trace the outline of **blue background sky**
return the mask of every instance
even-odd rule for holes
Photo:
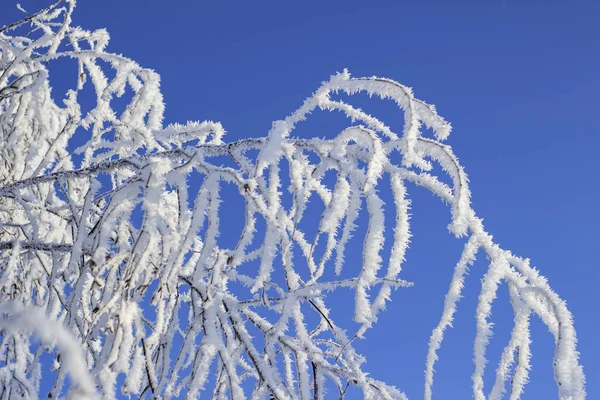
[[[273,121],[289,114],[330,75],[347,67],[354,76],[384,75],[414,88],[416,96],[432,104],[455,127],[449,141],[470,177],[474,208],[496,240],[504,247],[531,259],[565,300],[574,316],[590,399],[600,398],[599,287],[598,259],[600,225],[598,175],[600,64],[600,2],[573,2],[569,5],[538,2],[523,5],[481,2],[418,5],[401,2],[262,2],[223,2],[114,0],[80,1],[73,20],[87,29],[106,27],[112,36],[109,48],[161,73],[167,122],[210,119],[223,122],[229,140],[265,135]],[[426,350],[430,333],[440,317],[444,296],[463,243],[448,234],[449,210],[429,193],[410,187],[413,200],[413,239],[402,277],[415,283],[413,288],[399,290],[378,324],[356,348],[368,357],[366,368],[375,378],[397,386],[413,399],[422,398]],[[472,268],[455,322],[441,350],[433,392],[437,399],[471,399],[472,345],[475,333],[474,314],[481,276],[488,265],[480,259]],[[551,366],[553,339],[538,318],[533,318],[533,369],[523,399],[556,398]],[[487,378],[492,378],[500,351],[508,338],[512,316],[504,287],[493,311],[498,317]],[[2,0],[0,25],[21,18],[10,0]],[[50,2],[31,0],[21,2],[28,11],[34,11]],[[374,99],[367,111],[381,108],[384,119],[390,106]],[[326,137],[336,133],[316,130],[320,125],[311,125],[311,134]]]

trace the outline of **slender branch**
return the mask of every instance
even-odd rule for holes
[[[55,8],[65,0],[59,0],[51,5],[25,18],[19,21],[6,25],[0,29],[0,33],[11,30],[17,27],[26,23],[31,22],[40,16],[47,13],[51,10]]]
[[[28,241],[21,241],[13,240],[15,241],[0,242],[0,250],[5,250],[12,249],[17,246],[21,249],[28,250],[38,250],[52,252],[70,253],[72,250],[72,245],[68,244],[62,244],[44,243]]]

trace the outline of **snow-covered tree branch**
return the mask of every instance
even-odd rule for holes
[[[355,339],[365,337],[396,289],[412,286],[400,276],[410,237],[410,197],[406,182],[426,188],[450,206],[450,233],[467,239],[462,256],[457,262],[438,326],[432,331],[425,363],[425,399],[432,399],[437,352],[456,311],[465,275],[479,251],[490,261],[479,296],[474,354],[473,392],[476,399],[484,399],[483,375],[487,365],[486,349],[491,333],[491,307],[500,283],[508,285],[515,324],[500,361],[489,399],[519,399],[527,383],[530,354],[529,317],[536,313],[553,333],[556,345],[553,369],[560,399],[585,399],[583,370],[578,361],[577,340],[570,311],[537,270],[493,241],[471,206],[468,178],[451,148],[443,143],[452,129],[433,106],[415,98],[411,89],[386,78],[352,78],[347,70],[332,77],[287,118],[275,122],[266,137],[226,142],[222,125],[212,121],[163,126],[164,105],[156,73],[123,56],[107,52],[109,37],[105,30],[89,31],[71,25],[74,0],[61,1],[18,23],[0,29],[0,320],[0,395],[1,399],[71,396],[75,398],[115,398],[119,392],[142,398],[197,398],[211,381],[212,398],[301,399],[343,398],[349,386],[357,386],[367,399],[406,399],[401,390],[372,378],[362,356],[352,347]],[[335,97],[336,92],[350,96],[362,92],[393,101],[404,114],[404,131],[395,133],[386,123]],[[316,109],[342,113],[352,122],[332,139],[294,138],[294,129]],[[245,207],[245,221],[235,247],[219,246],[221,206],[231,200],[220,195],[231,186]],[[358,211],[364,206],[368,215],[362,260],[355,276],[344,275],[346,247],[361,220]],[[60,105],[52,99],[49,65],[63,58],[74,64],[73,85]],[[325,294],[338,290],[354,291],[354,332],[333,318]],[[54,387],[49,394],[38,392],[46,373],[40,360],[45,351],[56,355]],[[316,235],[302,229],[309,202],[323,204]],[[378,189],[390,184],[395,204],[384,204]],[[84,89],[93,89],[92,107],[81,107]],[[385,231],[384,218],[390,212],[396,221],[393,231]],[[291,202],[283,201],[283,189],[291,193]],[[392,243],[389,254],[383,251],[386,240]],[[434,172],[439,165],[450,179]],[[432,137],[423,136],[423,127],[434,133]],[[48,326],[41,330],[32,317]],[[334,172],[333,184],[324,178]],[[76,338],[77,346],[65,339]]]

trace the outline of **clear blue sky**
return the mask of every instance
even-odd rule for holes
[[[211,119],[223,122],[229,140],[265,135],[274,120],[284,118],[330,75],[347,67],[354,76],[386,76],[414,88],[417,97],[436,105],[440,113],[454,125],[449,141],[470,177],[474,208],[500,245],[532,261],[566,301],[575,318],[589,399],[600,399],[599,288],[600,219],[598,178],[600,65],[600,3],[591,1],[533,2],[528,5],[502,4],[515,2],[471,2],[418,5],[392,1],[372,2],[199,1],[79,0],[74,22],[88,29],[106,27],[112,36],[110,50],[127,56],[161,73],[168,122]],[[449,210],[429,194],[411,187],[413,202],[413,239],[402,277],[415,283],[413,288],[399,290],[378,324],[357,347],[367,358],[367,370],[376,378],[401,388],[412,399],[422,398],[427,341],[441,313],[444,295],[463,244],[448,234]],[[441,349],[433,395],[439,399],[471,399],[472,347],[475,331],[474,309],[486,260],[479,260],[472,268],[454,325]],[[533,318],[533,369],[523,399],[544,399],[557,397],[551,366],[554,340],[538,318]],[[508,337],[512,315],[504,287],[493,311],[498,317],[491,349],[488,378],[492,378],[500,352]],[[9,0],[2,1],[0,25],[21,17]],[[50,2],[31,0],[21,2],[31,12]],[[329,136],[337,132],[311,131],[316,136]],[[382,102],[373,100],[368,110],[377,110]]]

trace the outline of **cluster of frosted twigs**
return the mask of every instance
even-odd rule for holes
[[[217,399],[316,399],[344,397],[352,385],[367,399],[406,399],[402,391],[369,377],[352,343],[374,324],[394,288],[409,285],[399,278],[410,236],[408,182],[425,187],[451,206],[451,233],[468,238],[447,294],[441,319],[431,336],[426,363],[425,398],[432,397],[434,363],[446,328],[451,324],[468,267],[480,251],[490,260],[477,306],[473,390],[476,399],[485,399],[483,384],[486,347],[491,334],[490,312],[500,283],[508,284],[515,324],[499,364],[489,399],[501,399],[509,385],[510,400],[519,398],[527,381],[530,355],[529,317],[537,313],[555,337],[554,373],[560,399],[584,399],[584,376],[579,364],[572,318],[563,302],[529,263],[495,244],[470,206],[467,176],[449,147],[441,143],[450,134],[450,125],[437,114],[434,107],[415,98],[409,88],[385,78],[351,78],[346,71],[330,78],[288,118],[275,122],[267,137],[226,143],[221,124],[209,122],[162,126],[164,108],[157,74],[122,56],[105,52],[109,34],[102,30],[90,32],[70,25],[75,0],[62,1],[0,31],[0,399],[58,397],[66,392],[73,398],[115,398],[119,393],[161,399],[206,396]],[[394,101],[404,114],[404,131],[396,133],[379,120],[331,95],[337,92],[350,96],[360,91]],[[295,139],[292,130],[315,109],[342,112],[354,123],[332,139]],[[245,221],[237,244],[229,249],[219,245],[222,192],[226,184],[235,187],[245,206]],[[354,291],[354,320],[361,328],[350,334],[332,318],[324,294],[340,289]],[[55,59],[70,59],[78,67],[73,86],[59,106],[51,97],[48,68]],[[360,270],[354,277],[342,278],[345,249],[355,230],[363,204],[368,218]],[[309,200],[324,204],[314,238],[302,230],[302,218],[315,218],[307,210]],[[378,190],[384,176],[389,177],[394,205],[386,208]],[[93,106],[85,111],[80,104],[87,87],[94,93]],[[432,165],[440,165],[453,182],[448,185],[433,174]],[[384,235],[386,211],[395,213],[395,230]],[[291,205],[282,202],[282,185],[290,185]],[[333,185],[324,184],[324,175],[333,170],[337,176]],[[40,384],[52,380],[51,393],[40,393]],[[52,368],[42,360],[47,352],[55,356]],[[421,135],[422,126],[434,132],[433,139]],[[391,253],[383,255],[384,240],[391,241]],[[119,112],[115,105],[117,97],[128,104]],[[231,160],[231,166],[222,166],[223,156]],[[339,279],[326,278],[332,268]]]

